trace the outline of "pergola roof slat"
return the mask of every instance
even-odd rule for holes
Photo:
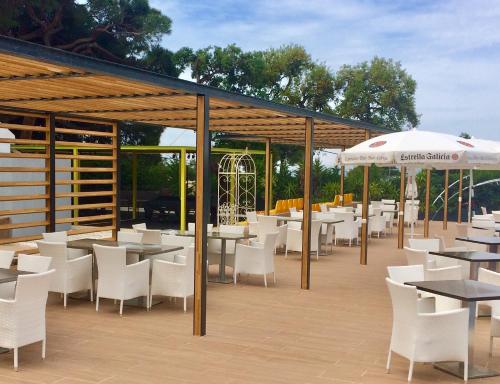
[[[374,136],[388,131],[368,123],[340,118],[332,115],[272,102],[190,82],[147,71],[5,37],[0,37],[0,59],[2,63],[0,70],[0,108],[20,109],[111,121],[128,121],[190,129],[196,129],[196,95],[205,95],[210,99],[209,124],[212,131],[271,138],[275,142],[300,144],[304,141],[305,118],[313,118],[315,127],[315,144],[319,146],[340,146],[353,145],[364,140],[366,129]]]

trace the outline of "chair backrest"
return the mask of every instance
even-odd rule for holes
[[[39,250],[40,256],[47,256],[52,258],[51,269],[55,269],[57,274],[58,274],[66,269],[67,255],[67,247],[66,243],[62,242],[57,242],[37,241],[37,245]]]
[[[483,237],[485,236],[487,237],[491,237],[495,235],[495,229],[493,228],[484,229],[474,228],[469,227],[467,230],[467,236],[472,237],[479,236]]]
[[[397,202],[393,199],[381,199],[381,202],[385,205],[393,205]]]
[[[126,247],[113,247],[94,244],[94,252],[96,259],[99,276],[99,281],[118,278],[124,275],[126,267]]]
[[[468,232],[468,227],[469,227],[468,223],[457,223],[456,226],[456,232],[457,236],[462,237],[466,237]]]
[[[161,230],[157,230],[147,229],[137,228],[136,231],[143,234],[142,243],[147,244],[161,244]]]
[[[478,281],[491,284],[500,286],[500,273],[486,269],[482,268],[479,268],[478,275]]]
[[[275,216],[257,215],[257,220],[259,223],[259,225],[263,225],[267,227],[273,228],[278,226],[278,218]],[[273,231],[267,231],[270,232],[275,232]]]
[[[185,236],[167,235],[162,235],[162,244],[166,245],[177,246],[181,246],[185,248],[184,251],[187,250],[185,249],[193,244],[194,244],[194,237]],[[184,252],[183,252],[184,255],[186,253]]]
[[[43,256],[23,254],[18,254],[17,270],[27,272],[39,273],[48,271],[52,262],[52,258],[47,256]]]
[[[456,265],[442,268],[432,269],[427,269],[424,274],[425,276],[425,280],[433,281],[442,280],[462,280],[462,265]]]
[[[139,223],[137,224],[133,224],[132,227],[134,230],[141,229],[147,229],[146,223]]]
[[[408,266],[388,266],[387,268],[390,279],[394,281],[402,284],[406,282],[417,281],[424,281],[425,278],[423,265],[410,265]]]
[[[495,222],[495,223],[499,223],[500,225],[500,211],[492,211],[493,218]]]
[[[321,203],[320,206],[320,212],[326,213],[327,211],[328,213],[328,205],[325,203]]]
[[[0,268],[7,269],[11,266],[15,253],[14,251],[6,250],[0,250]]]
[[[446,247],[446,243],[443,235],[434,235],[434,238],[439,240],[439,250],[441,251],[445,251]]]
[[[274,233],[269,233],[265,234],[264,239],[264,248],[267,252],[274,253],[274,251],[279,233],[280,232],[272,232]]]
[[[302,222],[294,221],[289,221],[287,224],[289,229],[296,229],[300,230],[302,227]]]
[[[42,236],[44,241],[51,242],[67,242],[68,240],[68,236],[66,231],[57,231],[59,232],[55,232],[43,233]]]
[[[336,218],[340,220],[343,220],[345,224],[346,223],[353,222],[354,220],[354,213],[352,212],[335,212],[336,214]]]
[[[393,321],[391,343],[391,349],[397,352],[405,355],[413,349],[418,315],[418,295],[416,287],[404,285],[386,277],[386,283],[389,291],[392,304],[393,317]]]
[[[482,206],[481,205],[481,210],[483,215],[487,215],[488,213],[486,207]]]
[[[220,225],[219,228],[220,232],[224,233],[228,233],[243,234],[246,228],[245,226],[239,225]],[[236,244],[236,241],[232,240],[227,240],[226,243],[226,251],[229,253],[234,253]],[[274,230],[277,231],[277,228]]]
[[[51,283],[52,275],[55,271],[51,270],[46,272],[23,275],[19,275],[17,281],[15,295],[15,299],[16,303],[24,304],[26,303],[37,304],[44,307],[46,304],[49,288]]]
[[[117,234],[117,239],[120,243],[121,242],[142,243],[143,238],[143,234],[138,232],[123,231],[119,230]]]
[[[189,222],[188,225],[188,231],[190,232],[194,232],[196,224],[193,222]],[[207,232],[212,232],[213,230],[213,224],[209,223],[208,225],[207,223]],[[256,219],[255,221],[257,221]]]
[[[297,212],[297,208],[295,207],[289,207],[289,211],[290,213],[294,213]]]
[[[413,238],[415,239],[408,239],[409,244],[411,249],[416,249],[438,252],[440,251],[440,243],[439,239],[417,239]]]
[[[424,269],[428,268],[429,258],[428,251],[424,250],[410,248],[408,247],[404,247],[404,250],[408,265],[423,265]]]
[[[248,222],[257,222],[257,215],[256,211],[247,211],[246,213],[246,217]]]

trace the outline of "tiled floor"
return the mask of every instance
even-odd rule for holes
[[[20,371],[12,371],[12,353],[0,355],[0,383],[60,383],[71,384],[98,383],[114,384],[171,383],[291,383],[329,384],[346,383],[406,383],[408,364],[406,360],[395,356],[391,375],[385,373],[385,363],[391,328],[391,308],[384,280],[386,265],[404,264],[404,254],[396,249],[396,237],[385,239],[371,239],[369,245],[369,266],[359,266],[359,247],[335,247],[333,254],[312,262],[312,290],[303,292],[299,288],[300,265],[298,255],[285,260],[282,255],[276,256],[278,285],[264,288],[261,278],[243,276],[238,286],[210,284],[208,292],[207,336],[202,338],[192,337],[192,313],[183,314],[181,300],[174,303],[166,300],[151,311],[127,307],[122,318],[118,315],[118,307],[108,300],[102,302],[100,312],[96,313],[93,305],[85,301],[71,300],[65,311],[57,295],[51,295],[47,314],[48,340],[46,361],[41,361],[39,344],[20,349]],[[476,362],[500,369],[500,340],[493,358],[488,357],[489,318],[479,318],[476,334]],[[417,364],[414,373],[414,383],[457,383],[461,381],[436,370],[430,365]],[[440,223],[433,223],[432,233],[440,233]],[[474,382],[499,383],[499,377]],[[446,235],[452,238],[454,224]]]

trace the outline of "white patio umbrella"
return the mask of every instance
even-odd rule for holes
[[[447,134],[413,129],[411,130],[392,133],[372,138],[346,150],[340,154],[340,162],[345,165],[369,165],[374,164],[380,166],[405,166],[410,170],[419,168],[454,169],[493,167],[498,167],[500,163],[499,153],[484,143],[474,143],[469,140]],[[413,236],[413,226],[411,231]]]

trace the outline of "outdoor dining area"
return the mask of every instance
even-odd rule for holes
[[[0,362],[0,382],[61,383],[228,382],[379,383],[412,381],[450,383],[479,378],[481,382],[497,382],[500,371],[500,300],[499,246],[500,206],[462,220],[462,187],[458,199],[458,223],[430,220],[431,171],[458,172],[500,168],[500,143],[416,130],[393,133],[373,125],[273,103],[0,36],[0,57],[3,61],[0,106],[0,216],[7,219],[0,224]],[[157,228],[139,220],[128,222],[121,219],[120,190],[121,129],[127,121],[195,130],[196,138],[195,220],[187,222],[185,185],[180,186],[179,203],[182,219],[178,228]],[[217,216],[211,216],[210,158],[213,132],[228,138],[258,140],[264,148],[265,170],[260,176],[235,162],[249,160],[245,152],[224,155],[225,161],[252,181],[245,186],[245,205],[238,200],[238,179],[219,163]],[[304,151],[303,194],[273,204],[271,151],[274,144],[296,146]],[[315,148],[337,148],[340,177],[340,192],[323,201],[312,201],[313,158]],[[373,167],[391,167],[399,176],[399,198],[370,198],[370,172]],[[363,170],[362,194],[355,196],[345,188],[344,175],[357,166]],[[425,196],[416,196],[416,172],[423,171],[426,178]],[[264,182],[264,196],[254,196],[257,176]],[[255,198],[263,199],[264,210],[257,209]],[[450,199],[445,181],[445,213]]]

